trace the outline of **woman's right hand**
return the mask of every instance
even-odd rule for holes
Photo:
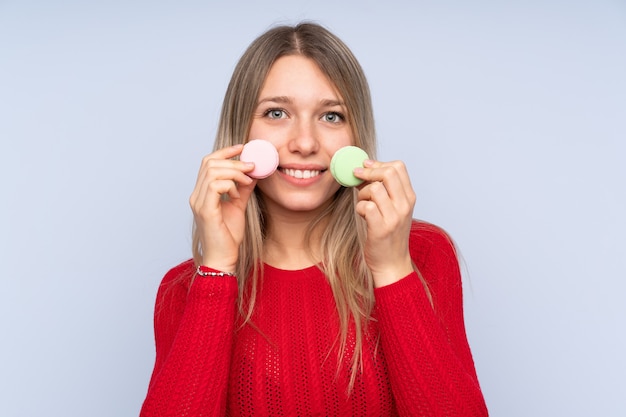
[[[203,158],[195,187],[190,197],[190,203],[202,247],[202,264],[214,269],[226,272],[234,272],[236,268],[239,247],[243,239],[245,227],[245,210],[250,196],[253,191],[257,181],[245,174],[254,169],[254,164],[231,159],[241,153],[244,145],[237,145],[218,150]]]

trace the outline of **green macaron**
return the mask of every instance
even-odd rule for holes
[[[339,184],[346,187],[352,187],[360,185],[363,181],[355,176],[353,172],[355,168],[362,167],[365,160],[369,159],[368,154],[361,148],[354,146],[346,146],[339,149],[333,156],[330,163],[330,170],[332,175]]]

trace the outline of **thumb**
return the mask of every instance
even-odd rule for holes
[[[241,205],[242,203],[242,208],[246,206],[251,195],[258,181],[258,180],[254,179],[250,184],[244,184],[240,185],[239,190],[239,198]]]

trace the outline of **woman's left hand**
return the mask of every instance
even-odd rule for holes
[[[365,260],[372,273],[375,287],[379,287],[393,283],[410,274],[413,270],[408,244],[414,206],[416,199],[405,164],[401,161],[385,162],[366,160],[363,168],[357,168],[354,172],[355,176],[366,181],[363,185],[359,186],[358,199],[356,206],[357,213],[364,218],[367,224],[367,237],[365,247]]]

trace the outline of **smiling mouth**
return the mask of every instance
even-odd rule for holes
[[[291,169],[279,168],[281,172],[291,177],[299,179],[307,179],[315,177],[320,175],[324,171],[318,170],[307,170]]]

